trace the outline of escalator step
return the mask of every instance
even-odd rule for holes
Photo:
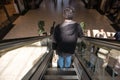
[[[62,68],[64,69],[56,68],[48,68],[45,75],[76,75],[76,73],[74,68],[67,68],[69,69]]]
[[[78,80],[78,76],[68,75],[70,76],[66,75],[68,76],[62,75],[45,75],[44,78],[44,80]]]
[[[64,68],[60,69],[61,68],[49,68],[46,70],[66,70],[71,71],[75,71],[75,68],[66,68],[68,69]]]

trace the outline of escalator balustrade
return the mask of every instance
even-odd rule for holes
[[[120,51],[119,46],[120,48],[120,43],[118,41],[112,40],[101,39],[91,38],[88,37],[83,39],[85,40],[82,42],[83,45],[83,42],[87,46],[85,47],[82,45],[77,45],[77,49],[76,52],[78,53],[77,56],[79,60],[80,60],[88,74],[91,78],[93,80],[119,80],[120,76]]]

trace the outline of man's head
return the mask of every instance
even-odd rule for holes
[[[63,14],[63,15],[65,19],[69,19],[69,20],[73,19],[74,13],[75,11],[73,7],[68,7],[64,9]]]

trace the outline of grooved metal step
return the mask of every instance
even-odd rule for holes
[[[67,68],[69,69],[62,68],[64,69],[56,68],[48,68],[46,72],[46,75],[76,75],[75,69],[73,68]]]
[[[44,78],[44,80],[78,80],[78,76],[76,75],[72,76],[74,75],[45,75]]]
[[[44,80],[78,80],[78,77],[76,73],[74,68],[67,68],[69,69],[63,68],[64,69],[56,68],[48,68],[44,76]]]

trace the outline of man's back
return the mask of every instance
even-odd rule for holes
[[[74,51],[75,49],[78,36],[80,37],[83,35],[82,30],[80,27],[81,26],[73,21],[68,21],[70,22],[65,21],[64,23],[60,24],[57,26],[56,26],[54,35],[55,37],[55,38],[57,45],[57,50],[61,52],[70,53],[74,53]],[[79,36],[80,34],[81,36]]]
[[[73,20],[74,12],[74,8],[70,7],[66,8],[65,8],[63,12],[63,16],[65,20],[64,21],[64,22],[56,26],[54,31],[53,38],[53,44],[57,46],[55,47],[53,46],[56,50],[59,56],[58,61],[58,66],[61,68],[66,67],[64,68],[69,68],[71,64],[72,56],[73,52],[74,53],[77,41],[78,36],[81,37],[82,37],[83,33],[81,28],[79,24],[78,24],[74,21]]]

